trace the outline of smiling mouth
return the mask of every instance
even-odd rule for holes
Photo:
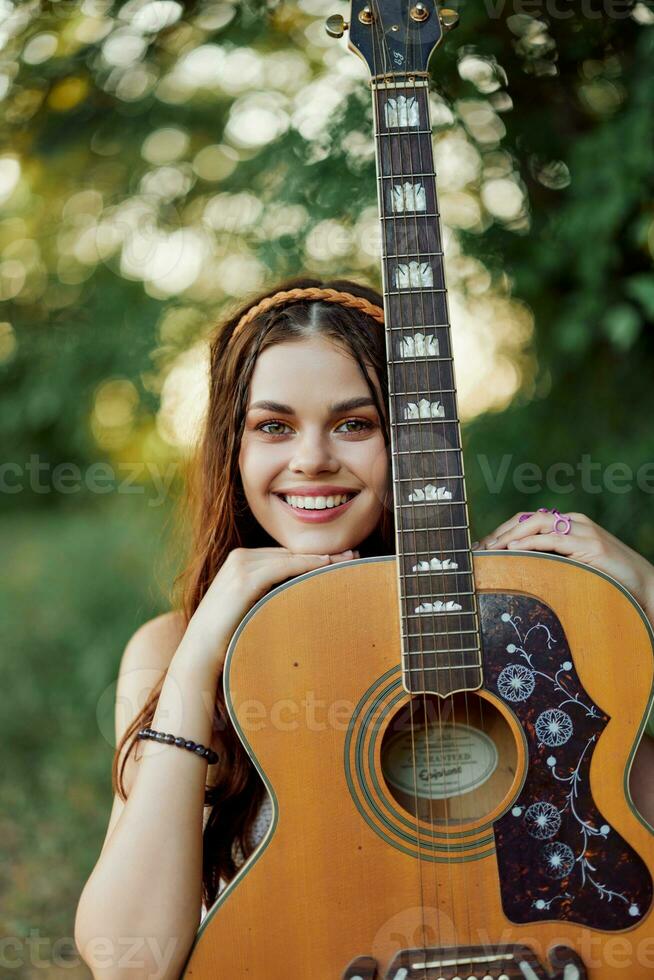
[[[347,496],[346,500],[337,505],[316,507],[299,507],[292,504],[286,499],[287,495],[291,497],[295,495],[274,494],[282,503],[292,511],[299,514],[336,514],[340,512],[349,505],[359,492],[349,494],[335,494],[330,496],[339,497]]]

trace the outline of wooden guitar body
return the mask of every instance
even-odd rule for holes
[[[629,769],[652,698],[654,665],[651,628],[637,604],[614,580],[574,561],[542,554],[498,552],[474,555],[474,573],[480,606],[484,680],[481,690],[446,697],[408,693],[402,684],[396,558],[366,559],[318,570],[281,585],[260,601],[242,622],[230,645],[223,677],[231,719],[272,796],[274,817],[266,838],[206,916],[182,975],[189,980],[324,980],[546,977],[645,980],[654,971],[654,918],[651,911],[654,833],[633,808],[628,789]]]

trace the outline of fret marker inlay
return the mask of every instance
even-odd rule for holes
[[[398,95],[397,97],[387,99],[385,107],[385,114],[386,126],[389,128],[404,128],[418,126],[420,125],[420,118],[419,105],[417,99],[413,96],[407,97],[403,95]]]
[[[406,182],[402,184],[393,185],[392,192],[392,208],[394,213],[415,212],[426,211],[426,194],[424,186],[421,182],[412,183]]]
[[[410,358],[439,355],[439,343],[433,334],[424,335],[419,332],[410,337],[402,338],[399,345],[399,356],[403,358]]]
[[[441,613],[462,610],[462,606],[452,600],[444,602],[441,600],[436,600],[433,602],[424,602],[415,608],[414,613],[424,613],[439,612]]]
[[[429,263],[425,262],[411,261],[412,262],[399,264],[394,271],[394,285],[397,290],[404,290],[426,288],[432,288],[434,283],[433,271]]]
[[[409,501],[442,500],[448,500],[452,499],[452,492],[443,486],[437,487],[431,484],[427,484],[424,489],[416,489],[408,494]]]
[[[458,564],[449,558],[442,559],[437,557],[434,557],[429,560],[431,561],[423,560],[418,561],[417,565],[412,566],[412,571],[416,572],[429,572],[433,570],[455,570],[459,568]]]
[[[427,399],[422,398],[418,403],[409,402],[404,409],[404,419],[410,419],[440,417],[445,417],[445,408],[440,401],[431,402]]]

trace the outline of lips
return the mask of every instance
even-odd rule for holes
[[[279,494],[274,494],[286,510],[300,521],[311,523],[322,523],[336,518],[342,514],[352,503],[358,493],[345,502],[336,507],[313,510],[294,507],[288,503]],[[324,494],[311,494],[311,496],[324,496]],[[309,496],[309,494],[304,494],[304,496]]]

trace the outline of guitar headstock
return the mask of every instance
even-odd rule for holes
[[[349,26],[349,44],[351,48],[365,60],[373,77],[426,73],[430,56],[442,39],[445,32],[455,27],[459,16],[452,10],[439,8],[435,0],[352,0],[349,25],[339,16],[330,17],[325,25],[329,34],[339,38]]]

